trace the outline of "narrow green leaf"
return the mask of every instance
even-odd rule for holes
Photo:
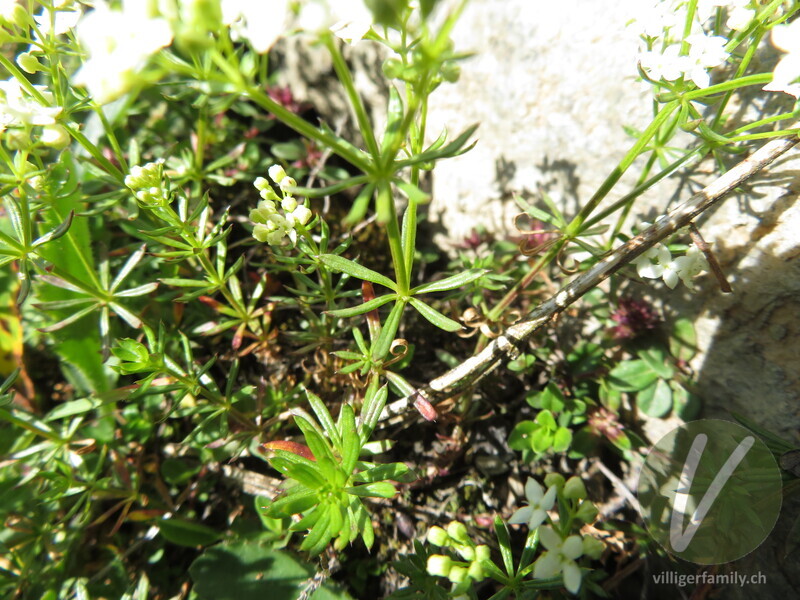
[[[71,209],[66,219],[56,227],[38,238],[32,243],[32,247],[35,248],[41,245],[58,239],[64,235],[69,229],[72,223],[74,216],[74,210]]]
[[[97,309],[97,305],[93,304],[79,311],[78,311],[56,323],[45,327],[39,328],[39,332],[48,333],[60,330],[77,321],[87,315],[93,312]]]
[[[385,161],[387,150],[391,150],[399,146],[399,141],[400,129],[403,119],[404,113],[404,109],[400,93],[394,85],[390,85],[389,96],[387,107],[387,122],[386,129],[381,144],[381,154]]]
[[[318,462],[326,457],[335,463],[335,459],[328,444],[324,439],[306,419],[296,414],[293,414],[296,423],[303,433],[307,444]]]
[[[446,331],[451,332],[459,331],[463,329],[462,325],[444,315],[418,299],[412,297],[410,300],[411,305],[427,320],[434,325]]]
[[[158,282],[151,282],[139,286],[118,292],[114,296],[118,298],[123,297],[135,297],[144,295],[149,293],[153,291],[158,288],[159,284]]]
[[[407,159],[394,162],[396,169],[402,168],[424,162],[429,162],[437,159],[454,157],[469,151],[477,142],[473,142],[470,146],[464,147],[467,141],[479,126],[477,124],[470,127],[452,142],[438,149],[425,151],[419,154],[414,155]]]
[[[294,479],[310,489],[318,489],[326,485],[326,480],[316,469],[300,463],[284,459],[274,455],[269,461],[271,466],[288,478]]]
[[[342,469],[347,476],[352,473],[359,456],[361,448],[361,442],[356,428],[355,415],[353,408],[350,404],[344,403],[341,408],[340,419],[341,449],[342,459]]]
[[[333,254],[323,254],[318,257],[321,262],[330,268],[343,272],[360,279],[370,281],[396,291],[396,284],[388,278],[355,262]]]
[[[331,414],[320,397],[313,393],[308,388],[304,388],[310,405],[321,425],[335,446],[341,447],[341,439]]]
[[[411,203],[418,204],[423,204],[430,201],[430,195],[424,192],[417,186],[408,182],[399,179],[395,180],[395,185],[403,192]]]
[[[300,486],[289,491],[286,496],[276,498],[267,508],[267,515],[274,517],[278,517],[289,516],[301,513],[311,508],[319,503],[319,498],[316,490],[310,489]]]
[[[123,306],[115,302],[109,304],[110,308],[129,325],[136,330],[141,327],[142,323],[141,319]]]
[[[366,442],[370,437],[379,420],[388,398],[388,390],[385,385],[373,393],[368,392],[362,410],[361,418],[362,420],[361,432],[360,432],[362,444]]]
[[[109,291],[114,292],[117,288],[136,266],[141,260],[145,254],[146,246],[142,245],[138,250],[131,254],[131,255],[117,274],[110,286]]]
[[[396,495],[397,491],[395,487],[391,483],[383,481],[345,488],[345,491],[350,494],[360,497],[369,497],[392,498]]]
[[[427,293],[446,291],[459,288],[480,278],[489,271],[485,269],[471,269],[455,275],[454,275],[438,281],[422,285],[412,289],[412,295]]]
[[[330,534],[332,515],[331,505],[326,504],[318,506],[317,511],[324,511],[311,531],[306,535],[299,549],[307,551],[313,556],[321,553],[333,535]]]
[[[400,481],[405,483],[409,483],[416,480],[417,476],[409,467],[402,463],[389,463],[387,464],[381,464],[361,472],[356,475],[354,479],[360,483],[373,483],[388,480]]]
[[[375,184],[369,184],[364,186],[354,201],[350,210],[344,221],[345,225],[354,225],[364,220],[375,189]]]
[[[506,572],[509,576],[513,577],[514,573],[514,569],[510,538],[506,523],[499,517],[496,517],[494,521],[494,527],[504,565]]]
[[[330,315],[340,318],[347,318],[363,314],[380,307],[396,299],[398,295],[394,294],[386,294],[354,307],[350,308],[327,311]]]
[[[381,360],[387,355],[399,327],[405,305],[405,302],[398,299],[382,327],[379,335],[373,346],[372,353],[373,360]]]

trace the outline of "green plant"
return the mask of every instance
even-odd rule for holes
[[[303,434],[308,446],[286,441],[274,441],[265,445],[273,455],[269,459],[270,465],[290,479],[290,483],[282,497],[274,499],[265,509],[267,515],[274,518],[302,514],[303,518],[291,527],[294,531],[308,530],[300,549],[317,555],[335,538],[334,548],[343,549],[360,535],[368,548],[375,542],[371,518],[361,499],[373,497],[390,498],[396,494],[396,487],[387,480],[407,481],[416,477],[404,463],[377,464],[359,461],[359,456],[364,445],[369,439],[389,395],[386,387],[377,388],[378,379],[373,379],[366,393],[361,411],[360,424],[356,422],[355,409],[349,404],[343,403],[336,423],[320,398],[307,390],[308,398],[317,420],[300,408],[293,409],[294,421]]]

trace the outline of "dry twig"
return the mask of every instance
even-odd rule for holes
[[[433,404],[452,396],[474,384],[504,361],[518,356],[525,341],[566,308],[618,270],[678,230],[691,224],[695,218],[800,142],[797,135],[772,140],[685,202],[657,220],[653,225],[615,250],[564,287],[554,296],[541,304],[529,314],[528,318],[509,327],[477,354],[405,397],[388,405],[381,417],[382,421],[404,413],[416,402],[426,400]]]

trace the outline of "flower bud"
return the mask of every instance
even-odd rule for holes
[[[450,570],[448,577],[452,583],[460,583],[464,581],[468,575],[468,572],[466,568],[458,566],[453,566]]]
[[[441,527],[435,526],[428,531],[427,540],[428,542],[438,546],[445,546],[449,545],[449,537],[447,533]]]
[[[487,561],[491,559],[491,550],[487,545],[481,544],[476,547],[475,550],[476,561]]]
[[[563,476],[558,473],[550,473],[545,476],[544,482],[546,488],[555,487],[560,490],[564,485],[565,480]]]
[[[254,226],[253,235],[257,241],[263,243],[268,241],[268,237],[270,233],[265,224],[258,223]]]
[[[284,176],[281,180],[279,184],[280,188],[284,193],[290,190],[290,188],[294,187],[298,184],[294,178],[288,176]]]
[[[452,569],[452,560],[449,556],[441,555],[432,555],[428,558],[427,565],[427,570],[429,574],[436,576],[448,577]]]
[[[587,494],[585,486],[582,480],[578,476],[574,476],[567,480],[564,486],[563,493],[565,498],[577,500],[578,499],[585,498]]]
[[[451,521],[447,527],[447,532],[451,538],[463,544],[471,544],[471,541],[468,535],[466,527],[464,524],[457,521]]]
[[[268,174],[272,180],[279,184],[286,177],[286,173],[281,165],[272,165],[268,170]]]
[[[477,582],[482,581],[485,577],[483,566],[478,562],[473,562],[469,567],[468,572],[468,576]]]
[[[301,205],[292,211],[291,216],[293,220],[301,225],[306,225],[312,217],[312,211],[306,207]]]
[[[54,125],[49,125],[44,127],[40,139],[43,144],[59,150],[68,146],[70,142],[70,136],[67,130],[61,125],[56,124]]]
[[[461,555],[463,559],[467,561],[474,561],[476,556],[474,548],[468,545],[456,545],[455,548],[457,552]]]
[[[283,210],[290,213],[296,209],[298,205],[297,201],[294,197],[290,196],[286,196],[281,202],[281,206]]]
[[[43,69],[36,56],[30,52],[23,52],[17,56],[16,61],[20,68],[27,73],[32,74]]]

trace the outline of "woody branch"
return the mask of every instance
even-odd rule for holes
[[[524,342],[583,295],[639,256],[680,229],[691,224],[696,217],[717,203],[732,191],[800,142],[797,134],[771,141],[670,212],[656,220],[654,224],[609,254],[532,311],[525,320],[510,326],[481,351],[407,396],[387,405],[381,417],[382,421],[401,414],[417,401],[427,401],[433,404],[452,396],[474,384],[505,360],[515,358],[520,352]]]

